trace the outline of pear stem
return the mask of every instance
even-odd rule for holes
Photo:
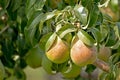
[[[110,69],[109,65],[105,62],[99,59],[98,59],[92,64],[98,67],[104,71],[107,72],[111,71],[110,70]]]

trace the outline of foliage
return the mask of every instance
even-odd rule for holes
[[[60,38],[63,44],[69,46],[69,50],[70,50],[73,44],[72,43],[74,36],[78,36],[79,40],[81,40],[86,46],[90,47],[95,46],[97,50],[98,53],[99,51],[100,46],[104,46],[108,47],[112,50],[112,54],[109,58],[109,59],[108,63],[104,63],[109,67],[109,71],[105,72],[104,68],[100,65],[88,64],[85,66],[76,66],[80,68],[77,71],[80,69],[80,75],[77,74],[77,77],[71,77],[75,80],[79,80],[92,79],[92,77],[88,77],[98,68],[101,68],[101,71],[99,71],[99,76],[97,77],[101,80],[119,80],[120,72],[119,73],[120,65],[119,61],[120,59],[120,21],[119,16],[120,18],[119,0],[84,0],[0,0],[0,80],[26,80],[25,74],[23,70],[26,66],[30,66],[33,68],[43,67],[48,74],[54,74],[59,73],[59,72],[63,74],[63,78],[65,78],[64,74],[63,73],[72,75],[68,72],[71,72],[76,73],[72,71],[75,64],[72,61],[70,56],[66,56],[69,58],[62,63],[55,63],[51,61],[51,60],[47,58],[46,54],[51,48],[55,46],[56,42],[56,37]],[[87,77],[83,76],[82,75],[82,70],[85,71],[88,76]]]

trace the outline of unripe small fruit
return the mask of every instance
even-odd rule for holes
[[[94,47],[90,47],[86,45],[80,40],[75,38],[75,41],[73,41],[73,46],[72,44],[71,52],[70,56],[72,60],[76,65],[81,66],[86,66],[88,64],[92,64],[96,59],[96,48]]]
[[[98,54],[98,58],[106,62],[108,62],[109,58],[111,55],[111,49],[109,47],[101,46]]]
[[[74,64],[72,64],[71,69],[69,71],[63,72],[62,71],[62,75],[66,78],[74,78],[78,76],[79,74],[80,76],[80,72],[81,68],[78,66]]]
[[[63,63],[69,59],[69,46],[68,48],[67,44],[65,44],[58,36],[56,41],[55,39],[55,42],[54,42],[52,47],[46,52],[46,54],[49,60],[51,60],[53,62],[58,64]]]
[[[25,55],[25,60],[28,65],[33,68],[37,68],[41,66],[42,58],[43,53],[40,49],[39,47],[34,47],[36,48],[33,48],[29,51],[28,52],[26,56]]]

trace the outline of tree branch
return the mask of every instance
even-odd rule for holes
[[[0,34],[1,34],[9,28],[8,24],[7,26],[3,28],[0,32]]]
[[[107,72],[111,71],[110,70],[110,69],[109,65],[105,62],[99,59],[98,59],[92,64],[98,67],[104,71]]]

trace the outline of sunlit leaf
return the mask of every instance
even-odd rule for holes
[[[42,10],[43,7],[46,1],[47,0],[38,0],[34,6],[35,10],[38,11]]]
[[[87,23],[87,12],[86,12],[84,7],[77,5],[76,4],[75,9],[74,7],[76,17],[81,21],[83,25],[86,25]]]
[[[56,32],[55,34],[54,32],[50,37],[46,43],[45,48],[46,50],[44,51],[48,51],[55,41],[57,36]]]
[[[116,25],[118,33],[118,34],[120,38],[120,22],[118,22],[116,23],[117,27]]]
[[[75,28],[70,28],[66,30],[61,33],[60,36],[62,38],[67,34],[73,32],[77,31],[76,30]]]
[[[46,43],[51,35],[52,35],[52,32],[44,35],[43,35],[39,42],[39,45],[42,50],[45,51],[45,47]]]
[[[80,30],[77,34],[80,40],[82,40],[85,44],[89,46],[93,46],[95,42],[93,38],[86,32],[84,30]]]

